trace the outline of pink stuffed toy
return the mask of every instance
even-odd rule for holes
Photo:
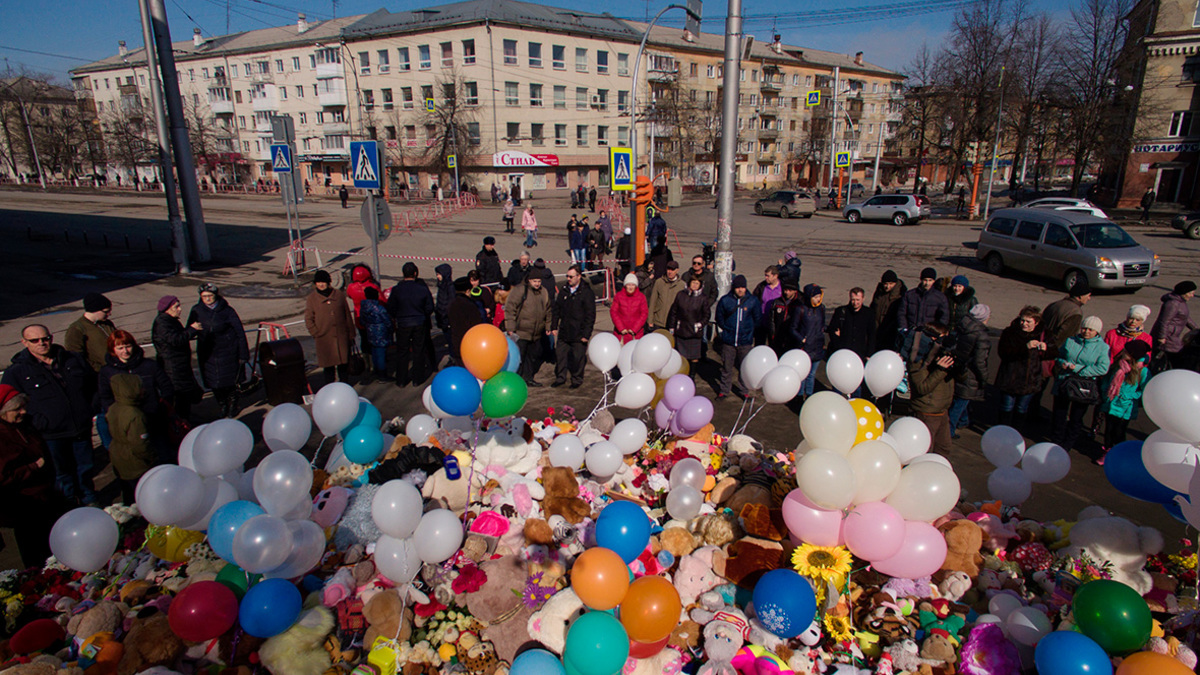
[[[731,662],[733,668],[742,675],[796,675],[794,671],[778,656],[764,647],[757,645],[747,645],[739,650]],[[704,675],[703,666],[697,675]]]
[[[982,512],[976,512],[969,515],[967,519],[973,521],[983,529],[984,537],[984,545],[988,551],[1002,550],[1006,548],[1010,540],[1019,536],[1016,528],[1001,521],[998,517]]]

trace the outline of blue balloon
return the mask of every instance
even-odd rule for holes
[[[1073,631],[1056,631],[1045,636],[1037,643],[1034,654],[1035,666],[1039,675],[1112,675],[1113,669],[1111,660],[1102,647],[1089,637]]]
[[[613,550],[628,564],[635,560],[645,549],[650,539],[650,520],[642,509],[632,502],[624,501],[614,501],[602,509],[596,524],[596,538],[598,545]]]
[[[812,624],[816,609],[816,599],[811,585],[806,579],[793,570],[777,569],[768,572],[761,577],[755,586],[753,593],[753,602],[755,614],[764,627],[774,634],[785,639],[795,637],[804,631]]]
[[[1178,493],[1155,480],[1145,467],[1142,458],[1143,441],[1129,440],[1113,446],[1105,457],[1104,471],[1107,478],[1114,488],[1126,495],[1140,500],[1155,503],[1170,503]]]
[[[210,519],[207,534],[208,541],[212,549],[222,559],[230,563],[235,563],[233,553],[233,542],[236,532],[246,521],[255,516],[265,514],[264,508],[252,502],[241,500],[236,500],[223,505],[215,511]]]
[[[542,649],[531,649],[520,654],[513,660],[509,675],[564,675],[565,671],[563,663],[549,651]]]
[[[478,380],[465,368],[456,366],[447,368],[439,372],[433,379],[431,392],[435,405],[449,415],[460,416],[472,415],[479,406],[481,399],[481,392]]]
[[[376,429],[380,429],[382,425],[382,416],[378,409],[373,405],[360,399],[358,411],[354,420],[343,429],[341,433],[343,437],[350,431],[359,426],[368,426]]]
[[[281,633],[291,627],[299,615],[302,604],[301,594],[294,584],[284,579],[266,579],[251,587],[242,598],[239,610],[239,623],[246,632],[256,637],[268,638]]]
[[[519,348],[512,337],[506,336],[508,344],[508,349],[507,358],[503,370],[507,372],[518,372],[520,361],[520,355]]]
[[[356,464],[368,465],[376,461],[382,453],[385,440],[382,433],[378,427],[368,426],[358,426],[346,433],[343,442],[343,449],[344,455],[347,460]]]

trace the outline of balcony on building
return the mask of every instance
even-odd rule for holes
[[[342,121],[331,121],[322,123],[322,133],[325,135],[342,135],[350,133],[350,127],[348,122]]]
[[[760,163],[776,163],[778,156],[775,151],[770,151],[768,152],[762,152],[758,153],[757,162]]]
[[[273,83],[273,74],[269,72],[253,72],[248,74],[247,78],[250,83]]]
[[[255,121],[255,132],[260,135],[273,136],[273,127],[270,117],[262,117],[256,116]]]
[[[647,67],[646,76],[648,81],[663,82],[667,82],[674,81],[678,73],[678,64],[674,57],[665,55],[655,54],[647,55]]]
[[[327,63],[318,62],[316,68],[316,79],[331,79],[344,77],[341,62]]]
[[[258,149],[251,151],[252,159],[255,161],[271,161],[270,143],[266,142],[261,142]]]
[[[343,107],[347,105],[347,94],[345,89],[339,89],[325,90],[323,87],[318,94],[318,99],[321,106],[328,107]]]
[[[671,125],[663,123],[653,123],[653,122],[648,125],[648,133],[657,138],[668,138],[672,136],[672,129]]]
[[[209,103],[210,111],[215,115],[232,115],[234,112],[233,102],[228,100],[214,100]]]
[[[765,140],[772,140],[778,138],[780,131],[774,128],[759,128],[757,131],[757,138]]]
[[[279,110],[279,100],[274,96],[268,95],[254,98],[252,102],[252,109],[256,112],[274,112]]]
[[[782,90],[783,84],[783,76],[778,74],[768,74],[765,70],[763,76],[760,82],[760,90],[765,91],[778,92]]]

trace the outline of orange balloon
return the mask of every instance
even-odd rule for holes
[[[460,355],[467,370],[478,379],[487,380],[501,371],[506,362],[508,354],[508,342],[503,332],[498,328],[490,324],[480,324],[471,328],[464,334],[460,348]]]
[[[675,629],[679,622],[682,605],[677,591],[670,581],[658,576],[644,576],[630,583],[625,599],[621,602],[620,617],[630,639],[645,643],[655,643],[666,637]]]
[[[1187,675],[1194,672],[1175,658],[1154,652],[1137,652],[1124,659],[1116,671],[1116,675]]]
[[[630,586],[629,577],[629,569],[620,556],[609,548],[595,547],[586,550],[576,559],[571,569],[571,586],[584,605],[594,610],[609,610],[621,604]]]

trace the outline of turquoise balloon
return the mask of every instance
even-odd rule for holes
[[[366,426],[360,426],[352,429],[344,436],[343,449],[345,457],[348,461],[358,464],[366,465],[375,462],[383,452],[385,440],[382,433],[378,427]]]
[[[528,397],[528,386],[522,377],[515,373],[502,371],[486,381],[482,389],[482,396],[481,401],[484,414],[491,418],[500,418],[514,415],[522,409]]]
[[[561,661],[549,651],[542,649],[531,649],[519,655],[513,660],[509,675],[563,675],[566,671]]]
[[[503,367],[503,371],[513,373],[518,371],[520,364],[520,354],[519,349],[515,341],[511,337],[507,336],[508,348],[506,363]]]
[[[341,433],[343,437],[353,429],[359,426],[368,426],[376,429],[380,429],[382,425],[382,416],[378,409],[372,404],[360,400],[358,411],[355,418],[343,429]]]
[[[573,623],[568,631],[563,660],[567,674],[588,675],[615,675],[620,672],[628,658],[630,646],[628,635],[620,621],[610,614],[601,612],[586,612]]]

